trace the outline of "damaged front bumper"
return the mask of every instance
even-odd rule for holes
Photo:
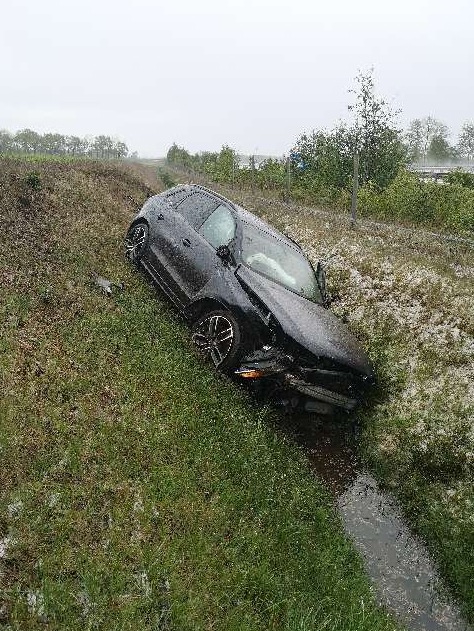
[[[335,408],[343,409],[348,412],[353,411],[359,402],[360,394],[372,380],[368,377],[355,374],[338,366],[328,366],[327,358],[322,359],[314,358],[314,362],[304,362],[300,362],[283,350],[272,346],[265,346],[243,358],[240,368],[234,371],[236,375],[242,378],[255,380],[270,381],[279,387],[281,393],[293,393],[288,397],[282,396],[293,408],[301,404],[308,411],[328,412]]]

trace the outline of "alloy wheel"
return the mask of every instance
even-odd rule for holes
[[[200,320],[193,333],[192,339],[200,351],[210,357],[216,367],[220,366],[228,356],[232,348],[234,337],[234,330],[232,322],[223,315],[212,314]]]
[[[137,260],[140,256],[143,248],[147,239],[147,232],[146,225],[142,224],[138,224],[132,228],[127,235],[125,242],[126,256],[132,261]]]

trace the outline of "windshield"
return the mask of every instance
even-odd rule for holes
[[[249,224],[243,223],[242,250],[242,261],[253,270],[281,284],[292,291],[314,302],[322,304],[322,298],[313,269],[307,260],[298,250],[275,238],[271,235]]]

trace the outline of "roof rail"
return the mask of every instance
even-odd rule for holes
[[[235,201],[233,202],[221,194],[207,187],[200,184],[191,184],[191,186],[211,194],[217,197],[223,201],[229,204],[236,210],[237,210]]]

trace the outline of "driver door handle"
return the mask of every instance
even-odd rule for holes
[[[185,238],[182,239],[182,244],[187,247],[190,247],[191,245],[191,243],[189,239]]]

